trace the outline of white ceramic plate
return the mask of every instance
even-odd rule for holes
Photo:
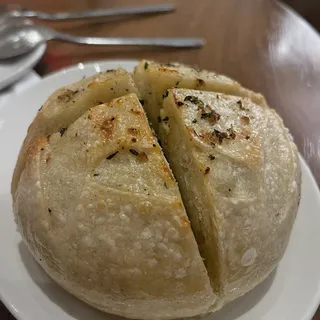
[[[8,86],[19,79],[27,73],[27,71],[34,67],[36,63],[40,60],[44,53],[46,48],[46,44],[42,44],[29,53],[20,57],[4,60],[0,60],[0,90]]]
[[[57,88],[80,79],[85,75],[120,66],[131,71],[135,65],[135,61],[108,61],[76,66],[51,75],[21,94],[12,97],[9,103],[0,110],[0,145],[1,155],[0,178],[0,298],[15,316],[20,320],[69,320],[73,319],[82,320],[112,320],[120,318],[103,314],[89,307],[60,288],[49,279],[30,255],[17,232],[12,216],[11,197],[9,192],[11,177],[18,152],[28,126],[39,108],[51,93]],[[299,211],[287,251],[277,270],[263,283],[248,294],[232,303],[216,314],[207,318],[209,320],[310,320],[320,301],[320,256],[319,252],[320,236],[320,198],[318,188],[305,162],[301,159],[302,169],[302,197]]]

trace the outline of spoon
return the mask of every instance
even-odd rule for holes
[[[50,40],[59,40],[78,44],[95,45],[129,46],[140,46],[192,48],[201,47],[204,45],[204,40],[197,38],[120,38],[122,37],[114,38],[108,37],[104,38],[100,37],[89,37],[75,36],[60,32],[54,30],[45,26],[35,24],[29,20],[25,19],[13,19],[11,18],[9,23],[0,23],[0,59],[5,59],[14,57],[25,54],[29,52],[39,45]]]
[[[0,16],[4,16],[24,18],[35,18],[43,20],[59,21],[64,20],[70,20],[90,18],[95,18],[117,16],[122,16],[142,14],[159,13],[164,13],[176,10],[175,9],[175,5],[171,3],[162,3],[164,4],[159,4],[143,6],[125,7],[105,9],[99,9],[90,11],[78,12],[63,12],[50,14],[50,13],[41,12],[29,10],[24,8],[19,5],[4,5],[0,6]]]

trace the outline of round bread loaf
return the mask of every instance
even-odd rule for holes
[[[277,265],[285,251],[296,215],[300,196],[300,168],[297,150],[280,118],[266,103],[262,96],[246,89],[227,77],[177,64],[161,65],[153,62],[141,61],[133,76],[123,70],[113,70],[78,82],[55,92],[44,105],[31,125],[19,155],[12,183],[13,208],[17,225],[24,241],[35,258],[51,278],[76,297],[105,312],[136,319],[170,319],[198,316],[217,310],[230,301],[244,294],[264,280]],[[143,107],[157,132],[170,167],[148,123]]]

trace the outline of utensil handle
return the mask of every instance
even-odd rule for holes
[[[42,12],[38,12],[27,10],[22,11],[21,14],[23,17],[36,18],[44,20],[50,20],[54,21],[63,20],[70,20],[92,18],[106,17],[117,16],[121,16],[142,14],[157,13],[162,13],[169,12],[175,10],[174,4],[168,3],[163,3],[165,4],[160,4],[144,6],[124,7],[120,8],[102,9],[80,12],[65,12],[50,14]]]
[[[91,45],[100,45],[123,46],[146,46],[169,47],[202,47],[205,43],[204,39],[196,38],[120,38],[122,37],[116,38],[84,37],[74,36],[67,34],[55,32],[54,39],[69,42],[80,44]]]

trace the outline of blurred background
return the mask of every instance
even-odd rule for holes
[[[282,2],[284,2],[291,6],[293,8],[301,15],[307,20],[319,31],[320,29],[320,1],[318,0],[286,0]]]
[[[289,5],[294,9],[314,26],[318,30],[320,30],[320,21],[319,17],[320,13],[320,0],[283,0],[283,2]],[[45,9],[46,7],[48,12],[54,12],[62,9],[62,1],[36,0],[0,0],[0,4],[10,4],[15,3],[31,9],[35,8],[39,9],[40,8]],[[77,1],[77,6],[76,8],[72,5],[76,2],[67,0],[63,2],[63,9],[67,11],[80,11],[86,8],[91,7],[113,7],[117,5],[117,0],[81,0]],[[139,1],[131,1],[134,3],[139,3]],[[265,0],[268,1],[275,1],[273,0]]]

